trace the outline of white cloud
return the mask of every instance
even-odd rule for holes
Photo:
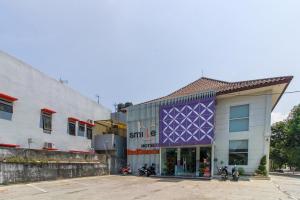
[[[271,122],[272,124],[277,122],[282,121],[288,117],[288,114],[286,114],[278,112],[272,112],[271,117]]]

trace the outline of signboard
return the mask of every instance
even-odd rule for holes
[[[159,122],[160,124],[159,145],[163,147],[166,146],[176,146],[189,145],[206,144],[210,144],[213,142],[214,134],[215,103],[215,97],[211,98],[209,98],[196,100],[192,101],[177,103],[176,104],[164,105],[160,107]]]

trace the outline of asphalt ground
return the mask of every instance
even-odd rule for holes
[[[21,184],[5,186],[0,186],[0,200],[80,200],[140,200],[153,199],[157,200],[161,199],[165,200],[170,199],[178,200],[185,199],[191,200],[196,199],[211,200],[215,199],[246,200],[248,199],[269,200],[300,200],[300,179],[296,178],[286,177],[272,176],[270,180],[260,180],[240,181],[238,182],[213,180],[209,181],[202,180],[166,178],[153,178],[130,176],[101,176],[97,177],[91,177],[40,182],[27,184]]]

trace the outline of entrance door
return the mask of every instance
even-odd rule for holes
[[[165,175],[170,176],[174,176],[175,174],[175,167],[177,163],[177,149],[175,148],[167,148],[166,151],[166,161],[165,165],[166,165],[165,171]]]
[[[196,174],[196,148],[181,148],[180,157],[181,157],[180,161],[181,167],[182,168],[181,175],[186,176],[195,176]]]
[[[200,164],[199,175],[201,176],[210,177],[211,175],[211,147],[201,147],[200,150]]]

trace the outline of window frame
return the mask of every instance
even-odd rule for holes
[[[229,140],[229,149],[228,153],[229,151],[228,158],[228,165],[232,165],[247,166],[249,162],[249,139],[239,139],[237,140]],[[230,146],[230,142],[234,142],[235,141],[247,141],[247,151],[241,151],[243,149],[231,149]],[[238,154],[242,155],[240,154],[246,154],[246,162],[242,164],[231,163],[231,161],[230,156],[233,155],[240,155]],[[230,151],[232,150],[234,150],[236,151]],[[235,150],[239,150],[240,151],[237,151]]]
[[[78,131],[77,136],[84,137],[85,137],[86,128],[85,125],[86,124],[78,123]],[[82,126],[84,129],[84,131],[82,131],[80,129]],[[79,135],[82,133],[83,132],[83,135]]]
[[[1,112],[5,112],[11,114],[13,114],[13,109],[14,111],[13,107],[13,103],[11,102],[6,101],[2,99],[0,99],[0,104],[3,104],[4,106],[4,108],[8,106],[8,107],[12,108],[8,111],[4,109],[2,109],[4,110],[0,109]],[[1,105],[0,107],[1,109]]]
[[[92,140],[93,136],[93,131],[92,127],[87,126],[86,129],[86,135],[87,139]],[[90,132],[90,134],[88,130],[92,131]]]
[[[74,122],[68,121],[68,131],[69,135],[76,136],[76,122]],[[70,124],[74,125],[74,134],[71,134],[71,131]]]
[[[229,111],[229,132],[231,133],[238,132],[242,132],[249,131],[250,129],[250,104],[248,103],[245,104],[233,105],[230,106]],[[248,106],[248,116],[244,117],[238,117],[232,118],[231,115],[231,109],[235,107],[241,107],[243,106]],[[244,120],[247,119],[248,121],[248,126],[246,130],[238,130],[236,131],[231,129],[231,122],[233,121],[237,121]]]
[[[41,115],[42,119],[42,125],[43,131],[47,133],[51,133],[52,131],[52,126],[53,128],[52,123],[52,115],[48,113],[43,112],[41,113],[42,117]],[[50,120],[50,128],[46,127],[45,118],[49,118]]]

